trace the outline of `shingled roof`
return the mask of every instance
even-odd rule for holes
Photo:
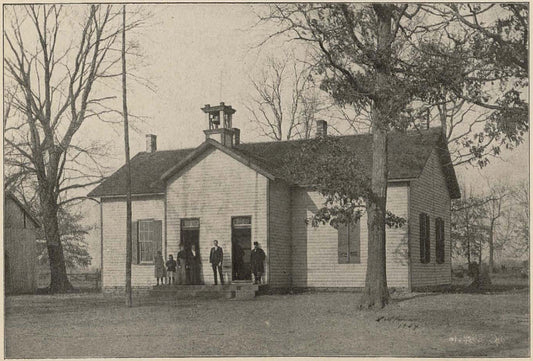
[[[459,188],[446,144],[443,140],[440,127],[422,131],[394,132],[389,133],[389,180],[405,180],[417,178],[421,173],[432,150],[437,149],[452,199],[460,197]],[[165,179],[182,165],[211,144],[203,143],[200,147],[187,149],[160,151],[151,153],[143,152],[137,154],[131,161],[132,183],[132,194],[156,194],[165,192]],[[246,158],[247,163],[275,177],[284,178],[280,171],[284,164],[285,156],[311,140],[291,140],[285,141],[240,144],[229,150],[233,156],[239,157],[241,161]],[[367,169],[371,169],[372,159],[372,154],[371,150],[372,138],[371,134],[359,134],[339,137],[340,141],[346,144],[360,159],[365,164]],[[126,173],[124,165],[92,191],[88,196],[95,197],[116,196],[125,194],[126,184],[125,179]],[[214,141],[210,141],[212,146]]]

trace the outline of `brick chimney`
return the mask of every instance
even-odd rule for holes
[[[316,123],[316,138],[327,136],[327,121],[323,120],[317,120]]]
[[[233,144],[235,145],[239,145],[240,143],[240,129],[238,128],[232,128],[234,133],[233,138]]]
[[[153,134],[147,134],[146,137],[146,152],[151,153],[157,151],[157,136]]]

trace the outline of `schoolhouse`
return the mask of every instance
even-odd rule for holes
[[[170,254],[176,255],[180,244],[187,248],[194,244],[200,252],[202,279],[206,285],[214,284],[209,255],[213,240],[217,239],[224,252],[223,273],[230,282],[251,282],[249,258],[253,242],[258,241],[266,254],[264,282],[273,289],[302,288],[356,288],[364,286],[367,256],[367,220],[365,215],[355,226],[334,228],[328,225],[314,228],[305,221],[323,204],[323,197],[312,189],[294,184],[284,178],[280,170],[286,155],[308,140],[297,140],[243,144],[240,140],[240,131],[231,124],[235,109],[221,102],[218,106],[207,105],[202,109],[206,115],[205,141],[196,148],[157,151],[156,135],[147,135],[146,150],[131,158],[133,241],[132,283],[134,287],[148,287],[154,284],[154,255],[160,249],[165,258]],[[451,200],[461,196],[446,142],[439,127],[421,131],[393,132],[389,133],[389,176],[387,209],[408,220],[402,228],[387,228],[387,277],[389,287],[416,288],[451,283],[451,249],[450,234]],[[103,290],[122,288],[125,282],[126,206],[126,170],[123,166],[92,191],[88,196],[100,199]],[[368,133],[340,137],[342,141],[371,169],[372,136]],[[317,121],[317,136],[327,136],[327,122]]]

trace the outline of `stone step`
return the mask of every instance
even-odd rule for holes
[[[254,298],[259,288],[259,285],[247,284],[238,284],[214,285],[175,285],[155,286],[149,292],[149,297],[159,300],[187,299],[192,298],[213,299],[222,298],[224,297],[230,299],[249,299]]]

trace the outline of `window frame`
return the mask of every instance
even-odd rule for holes
[[[336,227],[337,231],[337,260],[338,264],[361,264],[361,254],[360,219],[356,222],[347,224],[340,224]],[[346,245],[346,258],[341,261],[339,253],[340,253],[339,246],[339,238],[341,234],[341,230],[340,227],[346,227],[347,240]],[[352,254],[351,245],[356,240],[352,240],[351,235],[357,233],[359,233],[357,240],[359,244],[358,254],[352,257],[351,252]]]
[[[143,265],[147,265],[154,264],[154,258],[155,236],[154,219],[139,219],[137,222],[137,251],[138,263],[136,264]],[[150,249],[151,247],[152,253],[151,260],[143,260],[143,254],[147,251],[143,251],[141,244],[146,244],[151,243]],[[147,232],[143,230],[144,234],[148,233],[151,237],[149,241],[147,240],[141,240],[141,235],[143,234],[141,231],[141,224],[149,224],[151,229]]]

